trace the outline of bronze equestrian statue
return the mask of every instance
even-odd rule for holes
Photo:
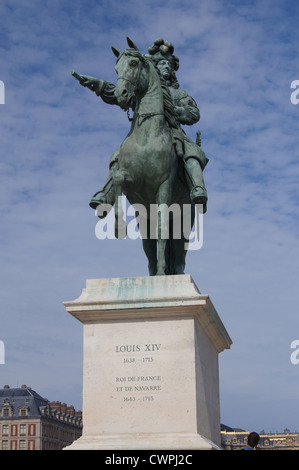
[[[195,100],[179,87],[175,73],[178,69],[179,59],[173,55],[174,49],[172,44],[160,38],[156,40],[147,55],[143,55],[128,37],[128,48],[121,52],[113,47],[112,49],[117,58],[115,69],[118,76],[116,85],[96,78],[71,72],[82,85],[89,88],[109,104],[115,104],[127,111],[132,110],[131,127],[129,133],[119,148],[113,154],[110,160],[109,174],[103,189],[94,195],[89,204],[94,210],[102,206],[106,208],[115,205],[116,235],[120,238],[125,235],[125,228],[118,222],[122,220],[121,194],[125,195],[130,203],[135,209],[140,223],[142,215],[139,208],[143,207],[146,220],[139,227],[144,251],[148,259],[149,275],[183,274],[184,270],[189,236],[194,222],[195,208],[200,207],[205,214],[207,206],[207,193],[202,173],[208,161],[201,147],[200,133],[198,131],[196,144],[182,131],[181,124],[191,125],[199,121],[200,115]],[[188,232],[182,216],[187,213],[186,208],[189,208],[190,223]],[[176,214],[169,209],[174,207],[181,209]],[[153,217],[152,207],[157,208],[156,217]],[[181,230],[179,238],[175,232],[178,226]]]

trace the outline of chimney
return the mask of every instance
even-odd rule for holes
[[[75,410],[73,405],[67,407],[67,411],[66,411],[68,415],[73,416],[75,416]]]
[[[49,403],[50,408],[55,410],[57,411],[61,411],[61,402],[57,401],[55,402],[53,401]]]
[[[61,410],[61,412],[66,414],[67,412],[67,405],[66,403],[62,403],[61,406],[60,412]]]

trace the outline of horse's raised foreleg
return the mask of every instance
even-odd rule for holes
[[[113,182],[115,194],[115,238],[122,239],[126,237],[126,224],[124,220],[124,216],[122,206],[122,186],[124,181],[124,177],[122,173],[117,170],[113,175]]]

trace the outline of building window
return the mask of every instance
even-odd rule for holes
[[[17,430],[17,425],[11,425],[11,436],[16,436],[18,435]]]
[[[19,416],[26,417],[24,416],[28,416],[28,407],[21,407],[19,410]]]
[[[2,413],[1,413],[3,417],[8,417],[13,415],[12,408],[10,407],[3,407],[2,409]]]
[[[28,443],[28,450],[35,450],[35,441],[33,440],[29,440]]]
[[[8,450],[9,448],[8,444],[8,440],[2,440],[2,450]]]
[[[2,417],[6,417],[13,416],[13,407],[12,407],[7,399],[5,399],[2,405],[1,411],[1,415]]]
[[[2,436],[6,436],[7,435],[8,437],[9,433],[9,426],[7,425],[2,425]]]
[[[26,450],[26,441],[24,440],[20,440],[19,443],[19,450]]]
[[[10,442],[10,450],[17,450],[17,440],[13,440],[11,441]]]
[[[36,424],[29,424],[28,427],[29,428],[28,431],[28,435],[31,436],[35,436],[36,434]]]
[[[26,424],[20,424],[20,435],[26,435]]]

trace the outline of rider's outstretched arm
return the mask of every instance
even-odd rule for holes
[[[89,88],[92,91],[96,93],[96,95],[102,97],[103,101],[109,104],[117,104],[117,100],[114,93],[115,88],[116,88],[114,84],[103,80],[97,79],[97,78],[79,74],[71,70],[71,73],[79,82],[82,86]]]

